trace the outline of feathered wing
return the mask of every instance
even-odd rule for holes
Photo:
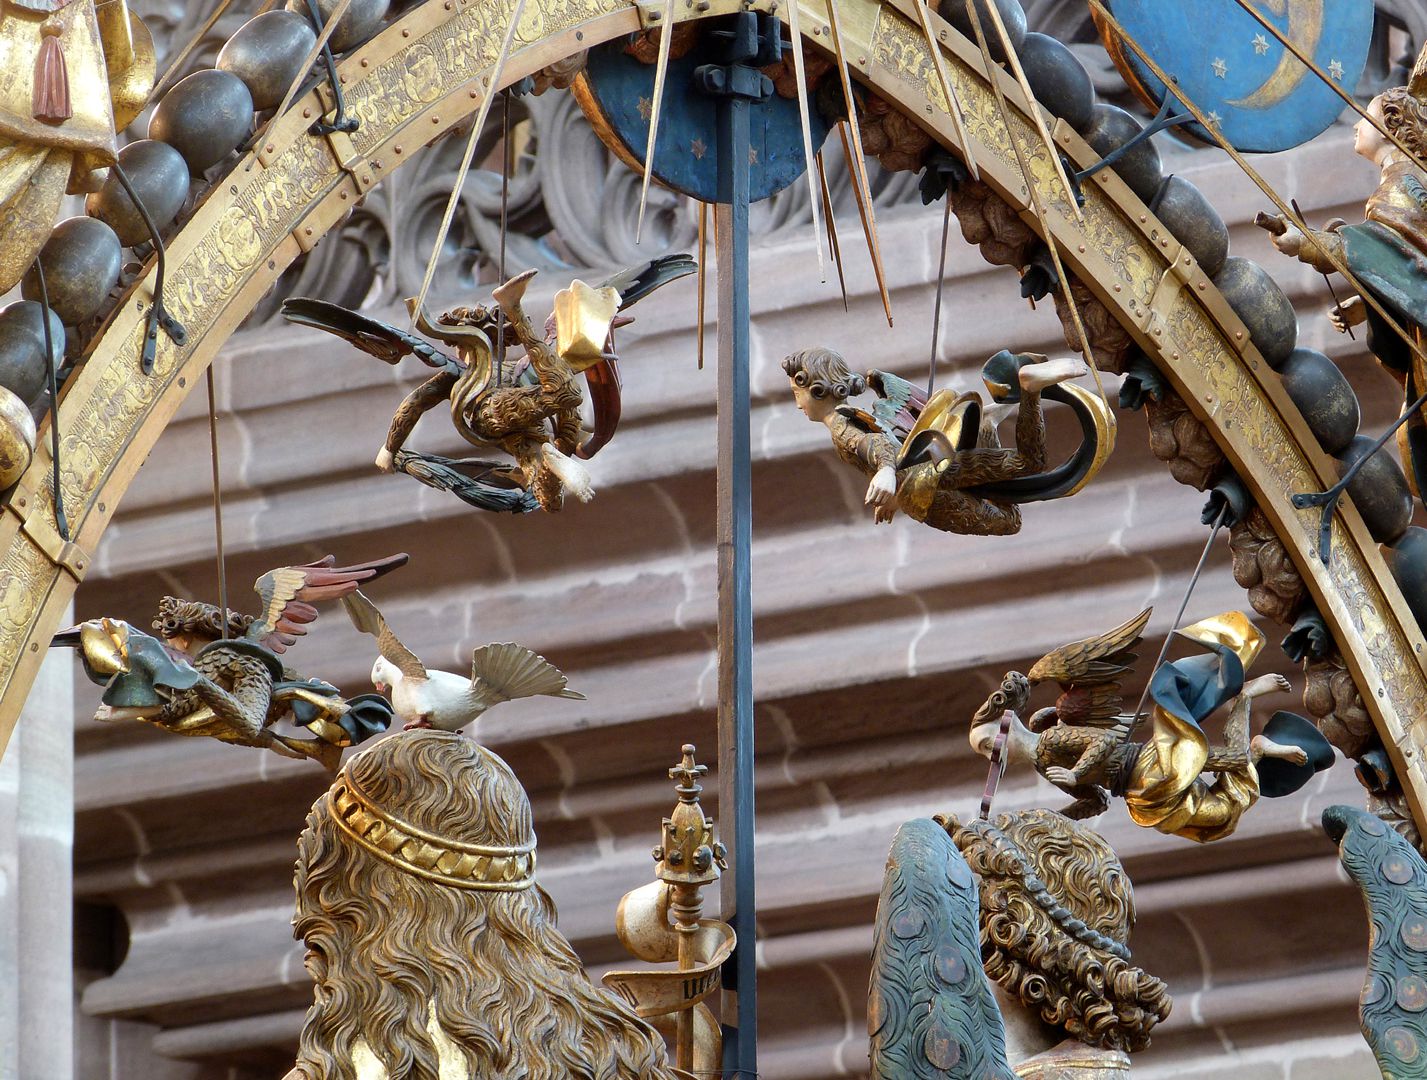
[[[601,282],[599,288],[612,287],[620,293],[620,311],[628,308],[663,285],[695,272],[697,268],[696,262],[687,252],[656,257],[648,262],[624,269]]]
[[[896,438],[900,444],[910,432],[928,399],[927,394],[919,386],[889,372],[873,370],[868,373],[868,384],[878,398],[871,411],[882,430]]]
[[[584,701],[584,695],[567,688],[567,677],[556,667],[528,648],[514,643],[492,643],[474,650],[472,660],[471,692],[475,705],[483,710],[501,702],[529,696],[546,695]]]
[[[429,366],[460,375],[465,369],[459,362],[437,349],[423,338],[336,304],[314,298],[294,297],[284,301],[280,312],[287,320],[296,324],[317,328],[342,338],[363,351],[394,366],[405,356],[413,354]]]
[[[428,673],[422,661],[401,642],[390,628],[377,606],[358,589],[342,597],[343,604],[356,628],[376,638],[380,655],[397,667],[405,678],[428,679]]]
[[[409,560],[405,553],[347,567],[334,567],[335,556],[329,555],[314,563],[278,568],[260,577],[253,586],[261,601],[261,613],[244,636],[279,654],[285,652],[318,616],[317,602],[343,597],[355,591],[360,584],[404,565]]]
[[[870,1075],[876,1080],[1016,1080],[1008,1064],[1003,1021],[981,962],[977,879],[944,829],[931,819],[910,820],[899,829],[890,852],[876,916],[869,997]]]
[[[1131,650],[1139,641],[1153,608],[1146,608],[1132,619],[1103,634],[1064,645],[1041,658],[1030,670],[1028,677],[1032,684],[1054,680],[1063,690],[1056,706],[1061,721],[1072,724],[1103,727],[1115,726],[1122,711],[1121,681],[1136,660],[1136,654]]]

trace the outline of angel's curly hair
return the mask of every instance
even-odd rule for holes
[[[218,606],[196,601],[184,600],[170,596],[163,596],[159,603],[157,613],[151,626],[167,639],[179,634],[201,635],[216,640],[224,636],[221,627],[221,614]],[[242,637],[256,617],[229,610],[227,622],[227,637]]]
[[[822,347],[813,347],[790,355],[783,360],[782,368],[798,387],[806,387],[814,398],[821,399],[830,397],[839,402],[863,392],[866,388],[865,376],[851,371],[845,359],[836,351]]]
[[[1114,850],[1096,833],[1051,810],[1035,809],[999,816],[994,823],[974,819],[964,825],[951,815],[938,818],[980,881],[982,959],[987,976],[1050,1023],[1089,1045],[1135,1052],[1148,1046],[1151,1029],[1169,1014],[1171,1003],[1166,983],[1131,964],[1127,941],[1135,916],[1132,886]]]
[[[1427,104],[1413,95],[1407,86],[1391,88],[1379,96],[1384,120],[1383,126],[1416,156],[1421,157],[1427,154]]]

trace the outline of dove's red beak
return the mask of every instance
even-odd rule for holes
[[[379,693],[386,693],[389,687],[385,683],[375,680],[373,684],[375,689]]]

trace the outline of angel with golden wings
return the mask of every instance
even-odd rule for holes
[[[1150,608],[1105,634],[1065,645],[1041,658],[1026,675],[1012,670],[974,716],[970,736],[973,750],[991,758],[1003,719],[1009,720],[1004,752],[1006,763],[1026,763],[1077,801],[1062,812],[1075,819],[1104,813],[1112,795],[1122,798],[1132,819],[1139,825],[1204,843],[1232,834],[1242,816],[1260,797],[1289,795],[1334,761],[1330,744],[1309,721],[1290,712],[1276,712],[1260,735],[1249,738],[1251,702],[1261,695],[1290,689],[1284,677],[1272,673],[1246,682],[1244,673],[1264,646],[1264,635],[1240,612],[1227,612],[1178,630],[1179,636],[1206,647],[1206,653],[1162,664],[1150,678],[1150,736],[1147,742],[1131,741],[1137,718],[1121,711],[1120,685],[1136,659],[1133,651],[1150,616]],[[1033,686],[1050,680],[1063,690],[1055,704],[1020,720]],[[1225,704],[1229,706],[1222,744],[1212,744],[1202,725]]]
[[[164,596],[153,624],[158,639],[123,621],[106,618],[91,620],[56,635],[51,644],[78,648],[87,676],[106,687],[96,719],[112,721],[140,719],[180,735],[212,737],[233,744],[268,748],[284,756],[315,759],[334,771],[342,750],[388,728],[393,712],[387,700],[372,693],[344,699],[336,687],[317,679],[303,678],[286,669],[279,658],[319,615],[315,603],[349,596],[363,583],[405,564],[406,554],[338,568],[333,555],[309,564],[277,568],[258,579],[254,586],[263,606],[259,616],[245,615],[205,603]],[[285,720],[311,730],[317,739],[294,738],[273,732],[274,723]]]

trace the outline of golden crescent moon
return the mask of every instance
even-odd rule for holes
[[[1325,0],[1259,0],[1259,6],[1267,9],[1267,14],[1281,16],[1287,9],[1288,25],[1285,36],[1307,56],[1314,56],[1323,30]],[[1294,91],[1308,73],[1308,68],[1286,48],[1277,67],[1267,80],[1254,92],[1244,97],[1230,101],[1232,105],[1259,110],[1270,108],[1283,100]]]

